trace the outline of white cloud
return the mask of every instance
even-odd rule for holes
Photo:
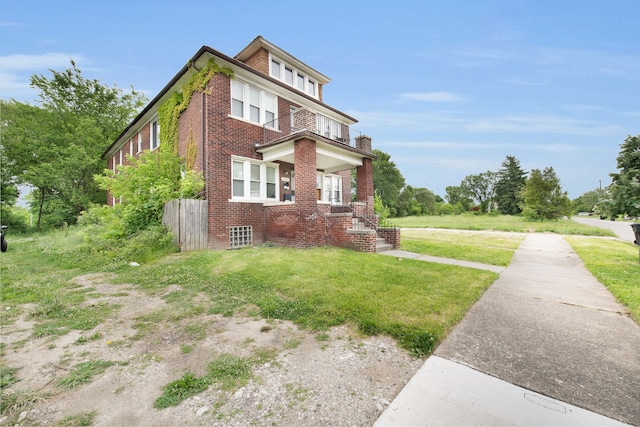
[[[548,81],[538,80],[532,80],[523,78],[513,77],[515,78],[511,78],[504,80],[502,80],[503,83],[512,85],[521,86],[545,86],[549,84]]]
[[[31,75],[41,73],[50,69],[59,69],[70,66],[70,60],[73,59],[77,63],[86,61],[84,56],[80,54],[71,54],[58,52],[37,55],[19,54],[0,56],[0,91],[3,99],[14,98],[19,100],[23,100],[30,97],[34,97],[38,93],[34,89],[30,88],[30,79]]]
[[[501,143],[473,142],[437,141],[387,141],[376,145],[377,147],[386,148],[403,148],[422,149],[469,152],[473,150],[479,150],[483,152],[490,150],[510,151],[514,150],[534,152],[543,152],[564,153],[574,151],[590,151],[590,147],[578,147],[569,144],[555,143],[551,144],[537,143],[530,143],[521,141],[517,142]]]
[[[40,55],[14,54],[15,55],[0,56],[0,72],[15,71],[45,70],[52,68],[58,68],[63,66],[67,66],[72,58],[77,61],[85,58],[79,54],[57,53],[47,53]]]
[[[503,132],[526,133],[539,133],[572,135],[609,135],[620,131],[621,127],[614,125],[605,125],[591,121],[567,119],[562,117],[547,115],[523,115],[519,116],[488,117],[475,120],[471,120],[465,125],[466,130],[478,132]]]
[[[401,94],[402,97],[407,99],[419,101],[432,102],[452,102],[467,101],[464,97],[448,92],[442,91],[437,92],[415,92],[405,93]]]
[[[387,130],[401,127],[403,131],[428,133],[428,132],[483,133],[511,133],[592,136],[606,136],[622,132],[625,129],[618,125],[590,120],[578,120],[556,115],[538,114],[508,115],[507,116],[470,114],[462,112],[432,111],[422,112],[366,111],[350,113],[360,119],[359,127],[370,129],[380,129]]]

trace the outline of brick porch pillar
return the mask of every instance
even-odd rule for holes
[[[373,174],[373,168],[372,159],[368,158],[363,158],[363,165],[357,167],[357,198],[359,202],[365,202],[367,207],[367,215],[374,215],[374,197]]]
[[[307,138],[302,138],[294,142],[294,155],[295,189],[295,206],[296,216],[295,237],[297,247],[307,247],[318,246],[324,244],[324,229],[319,226],[321,219],[318,213],[316,183],[316,142]]]

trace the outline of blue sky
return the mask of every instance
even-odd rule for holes
[[[0,98],[36,102],[38,93],[28,87],[31,74],[50,75],[48,69],[63,70],[72,57],[86,76],[127,90],[131,85],[152,99],[203,44],[233,57],[259,34],[332,79],[323,92],[325,102],[360,120],[353,128],[373,138],[373,147],[389,153],[410,186],[427,188],[444,197],[448,185],[459,185],[465,176],[498,169],[507,155],[517,156],[526,171],[552,166],[572,199],[601,185],[608,186],[620,145],[628,135],[640,135],[640,0],[543,0],[413,1],[387,0],[302,2],[284,0],[276,2],[237,0],[190,1],[16,1],[0,0]]]

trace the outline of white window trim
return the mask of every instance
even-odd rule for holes
[[[140,154],[142,151],[143,142],[142,133],[140,132],[138,133],[137,148],[137,153],[135,154]]]
[[[333,174],[329,174],[318,172],[316,175],[316,183],[318,180],[318,176],[320,179],[320,190],[321,197],[318,203],[325,204],[342,204],[342,200],[344,196],[342,193],[342,179],[344,178],[339,175]],[[325,192],[326,180],[330,180],[330,195],[328,200]],[[336,191],[338,191],[340,196],[338,200],[335,200],[334,196]]]
[[[251,202],[260,203],[280,201],[279,175],[279,164],[259,161],[243,157],[235,156],[231,156],[231,197],[228,201],[235,202]],[[244,166],[243,172],[244,190],[244,196],[233,196],[233,162],[241,162]],[[260,197],[251,197],[251,164],[256,165],[260,165]],[[267,167],[271,167],[275,169],[275,198],[267,198]]]
[[[242,100],[243,104],[243,116],[238,116],[233,113],[233,94],[230,95],[231,110],[229,117],[237,119],[255,125],[262,126],[271,123],[275,123],[277,129],[278,117],[278,96],[259,87],[241,79],[236,78],[231,80],[231,88],[233,89],[234,82],[242,84],[243,88]],[[260,112],[259,121],[257,122],[250,119],[251,109],[250,90],[253,89],[259,91],[259,104]],[[266,109],[267,97],[273,98],[273,111],[269,111],[273,114],[274,118],[268,121],[267,120],[267,111]]]
[[[160,139],[160,127],[158,118],[154,118],[149,124],[150,136],[150,150],[153,151],[160,147],[161,142]],[[154,146],[154,132],[153,130],[154,124],[157,124],[157,145]]]
[[[319,84],[316,80],[312,79],[304,72],[278,58],[270,53],[269,56],[269,73],[270,77],[276,78],[289,86],[301,91],[306,94],[318,99],[319,99]],[[272,73],[272,64],[274,60],[280,64],[280,77],[274,76]],[[293,69],[293,83],[286,82],[285,72],[285,68]],[[304,86],[302,90],[298,87],[297,81],[298,80],[298,76],[304,77]],[[310,86],[309,82],[313,82],[313,93],[310,92]]]

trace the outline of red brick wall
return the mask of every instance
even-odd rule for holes
[[[291,246],[295,247],[296,229],[296,206],[292,204],[284,206],[271,206],[265,208],[266,219],[265,230],[265,240],[280,246]]]
[[[351,170],[346,170],[342,171],[336,172],[336,174],[342,177],[342,204],[349,204],[351,201],[351,192],[352,188],[351,175]]]
[[[230,202],[232,195],[231,156],[235,155],[250,158],[261,159],[261,155],[255,151],[255,144],[263,140],[262,127],[229,117],[231,111],[230,102],[230,78],[222,74],[216,74],[209,83],[205,97],[205,176],[207,184],[207,198],[209,206],[209,247],[216,249],[229,248],[229,226],[252,226],[254,244],[264,243],[265,214],[261,203]],[[200,95],[194,95],[195,99]]]
[[[264,74],[269,75],[269,55],[267,49],[261,48],[257,51],[250,57],[244,62],[251,67]]]
[[[391,229],[379,229],[378,232],[379,236],[385,239],[386,242],[393,245],[393,249],[399,249],[401,244],[401,233],[399,228],[395,228]]]
[[[326,244],[323,212],[317,202],[316,181],[316,146],[315,141],[305,138],[294,141],[294,162],[296,185],[296,195],[295,205],[297,210],[296,215],[296,228],[295,247],[306,247],[321,246]]]
[[[367,206],[370,211],[369,214],[373,214],[374,193],[373,180],[373,167],[372,160],[368,158],[364,158],[362,166],[357,167],[357,201],[366,202]]]
[[[193,94],[190,104],[181,115],[179,121],[179,138],[178,151],[180,156],[185,157],[187,152],[187,144],[191,134],[196,150],[196,157],[193,165],[193,169],[199,171],[203,171],[203,122],[202,124],[203,93],[197,92]]]

